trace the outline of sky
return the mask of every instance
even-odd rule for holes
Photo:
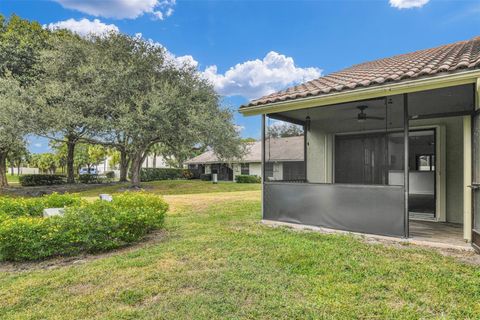
[[[247,1],[221,0],[213,1],[189,0],[0,0],[0,13],[5,16],[16,14],[26,19],[39,21],[46,28],[66,28],[83,35],[90,33],[101,33],[112,30],[132,35],[138,35],[163,45],[176,62],[194,64],[205,78],[211,81],[218,93],[223,97],[222,105],[235,111],[234,120],[243,137],[260,138],[260,120],[258,116],[244,117],[238,113],[238,107],[252,99],[334,72],[358,63],[473,38],[480,35],[480,0],[373,0],[367,1],[279,0]],[[48,144],[44,139],[29,137],[31,151],[35,153],[48,151]]]

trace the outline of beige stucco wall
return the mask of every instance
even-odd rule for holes
[[[261,163],[249,163],[249,175],[255,175],[260,177],[262,172],[261,171]],[[234,163],[233,165],[232,163],[233,175],[233,181],[235,181],[235,178],[236,176],[241,174],[241,164],[239,163]]]
[[[236,176],[241,174],[241,165],[236,163],[232,165],[233,175],[233,181],[235,181],[235,178]]]
[[[332,135],[326,133],[321,130],[320,127],[313,122],[309,131],[307,131],[307,181],[314,183],[327,183],[331,182],[331,173],[332,169],[331,165],[332,153]]]
[[[250,175],[255,175],[260,177],[262,173],[261,170],[261,163],[250,163],[249,167],[249,171]]]

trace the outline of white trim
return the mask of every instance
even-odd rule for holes
[[[435,179],[436,183],[435,187],[436,205],[436,212],[434,221],[441,222],[446,222],[447,217],[446,216],[446,131],[444,125],[425,125],[423,126],[418,126],[410,127],[408,131],[435,129],[436,136],[435,155],[436,160],[435,167]]]
[[[463,164],[464,168],[463,173],[463,201],[464,223],[463,227],[464,231],[464,239],[470,243],[472,239],[472,191],[470,187],[472,182],[472,144],[471,140],[472,136],[471,121],[471,116],[463,116]]]

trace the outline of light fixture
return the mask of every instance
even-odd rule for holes
[[[357,114],[357,122],[362,123],[366,121],[367,119],[378,120],[382,120],[386,119],[384,117],[372,116],[367,116],[365,110],[368,109],[368,106],[364,105],[356,107],[361,111]]]
[[[305,129],[306,131],[310,131],[311,121],[311,119],[308,115],[305,120]]]

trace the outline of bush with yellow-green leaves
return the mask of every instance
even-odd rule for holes
[[[33,198],[20,198],[0,197],[0,222],[2,214],[12,217],[30,216],[31,217],[41,217],[43,214],[43,209],[48,208],[58,208],[76,206],[82,204],[82,199],[78,196],[70,194],[62,194],[54,193],[43,197]]]
[[[112,202],[98,200],[90,203],[82,201],[77,197],[70,195],[56,195],[35,199],[1,199],[0,210],[0,260],[11,261],[41,260],[49,257],[74,255],[81,253],[94,253],[114,249],[142,239],[149,232],[163,227],[164,218],[169,206],[158,196],[141,193],[126,193],[114,197]],[[64,215],[47,218],[42,217],[37,213],[47,207],[62,207],[66,207]],[[45,206],[45,204],[56,204],[56,206]],[[8,208],[14,211],[8,212]]]

